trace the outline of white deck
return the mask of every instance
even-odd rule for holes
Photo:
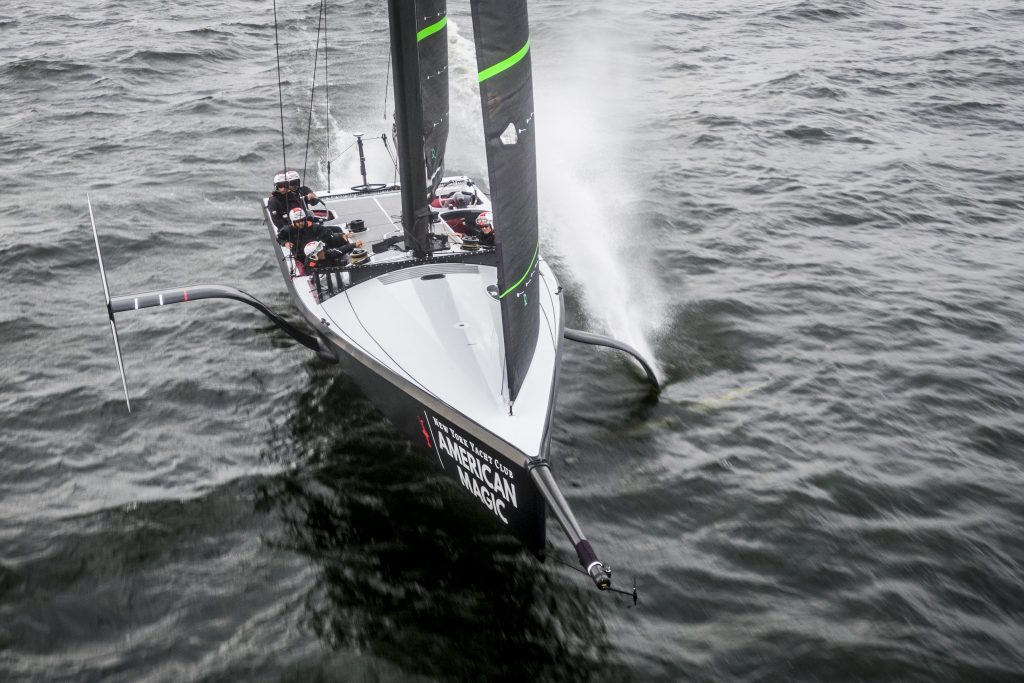
[[[300,301],[317,319],[323,318],[332,323],[326,332],[335,334],[408,381],[462,413],[531,457],[541,455],[558,355],[561,307],[557,297],[558,284],[548,265],[540,259],[541,324],[534,358],[511,413],[503,391],[504,354],[499,302],[487,292],[487,286],[496,284],[496,268],[471,264],[428,264],[401,269],[353,287],[319,304],[309,277],[293,278]],[[400,210],[399,192],[383,194],[325,198],[327,207],[338,215],[336,223],[361,218],[368,230],[357,236],[368,245],[402,231],[396,223]],[[395,250],[372,256],[374,262],[407,259],[406,253]],[[444,278],[420,279],[443,271]]]

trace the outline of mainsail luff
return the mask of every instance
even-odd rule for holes
[[[416,31],[419,65],[419,90],[421,95],[424,156],[428,200],[433,197],[444,174],[444,159],[449,126],[449,103],[446,0],[416,0]]]
[[[526,0],[471,0],[485,140],[498,259],[498,285],[501,308],[509,400],[514,401],[530,367],[536,346],[540,322],[537,273],[538,233],[536,150],[529,29]]]
[[[426,256],[429,252],[428,236],[429,218],[424,157],[423,122],[420,93],[417,36],[417,13],[415,3],[409,0],[389,0],[388,4],[395,97],[395,117],[399,162],[399,172],[402,191],[402,220],[407,248],[411,248],[418,257]]]

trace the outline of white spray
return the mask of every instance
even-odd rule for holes
[[[456,22],[449,17],[448,32],[450,114],[450,126],[446,167],[475,178],[486,187],[488,183],[482,119],[474,43],[471,37],[462,36]]]
[[[636,348],[661,372],[651,345],[667,317],[665,298],[657,280],[649,245],[655,242],[643,219],[642,205],[637,188],[642,179],[630,173],[625,152],[634,131],[629,123],[637,119],[629,109],[639,100],[628,91],[635,80],[622,50],[607,51],[607,37],[576,34],[574,42],[568,35],[556,45],[562,53],[545,59],[542,51],[534,61],[535,103],[537,112],[540,215],[549,254],[551,246],[568,271],[582,298],[591,331],[607,334]]]

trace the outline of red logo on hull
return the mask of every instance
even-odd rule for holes
[[[429,433],[422,417],[418,417],[419,422],[421,427],[421,430],[428,448],[433,449],[430,438]]]

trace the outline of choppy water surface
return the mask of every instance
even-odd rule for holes
[[[461,493],[414,455],[349,381],[247,310],[214,301],[120,318],[134,414],[123,408],[88,228],[85,193],[92,194],[115,294],[205,280],[237,285],[285,312],[290,309],[256,209],[281,158],[270,3],[63,2],[53,7],[12,0],[0,22],[0,160],[6,185],[0,212],[3,298],[0,308],[0,680],[1016,680],[1024,675],[1024,416],[1024,271],[1024,10],[1015,2],[734,2],[538,3],[531,9],[546,253],[565,282],[571,323],[624,338],[652,354],[668,386],[652,401],[634,367],[608,351],[567,347],[552,450],[567,498],[622,586],[638,581],[642,603],[596,593],[569,567],[571,553],[552,524],[552,561],[540,565],[492,526]],[[386,19],[379,2],[331,2],[331,118],[317,110],[307,176],[320,185],[353,168],[349,133],[385,131]],[[316,23],[316,2],[280,9],[290,165],[302,165]],[[451,170],[479,175],[483,169],[467,7],[453,5]],[[379,151],[374,173],[390,173]]]

